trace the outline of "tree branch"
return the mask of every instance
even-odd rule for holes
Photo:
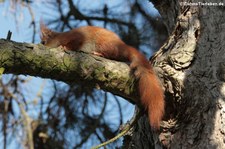
[[[0,67],[5,67],[5,73],[19,74],[35,76],[53,79],[65,82],[69,84],[79,83],[86,86],[100,88],[106,91],[109,91],[114,94],[124,97],[131,102],[137,102],[137,94],[135,94],[134,84],[135,80],[130,74],[130,70],[128,65],[124,63],[119,62],[110,60],[92,55],[80,52],[63,51],[63,50],[59,48],[55,49],[48,49],[44,46],[40,44],[35,44],[21,43],[0,39]]]

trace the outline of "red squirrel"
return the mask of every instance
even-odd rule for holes
[[[91,53],[109,59],[126,62],[130,62],[130,67],[134,72],[136,79],[138,79],[138,89],[141,103],[147,111],[150,122],[151,127],[154,129],[159,129],[161,120],[163,116],[164,112],[164,93],[161,85],[156,75],[155,74],[151,65],[145,57],[144,55],[139,52],[134,48],[126,44],[113,32],[103,28],[99,27],[91,26],[87,26],[73,29],[67,32],[55,32],[49,29],[43,24],[41,24],[41,37],[42,43],[46,46],[51,48],[55,48],[61,46],[68,50],[79,50],[87,53]]]

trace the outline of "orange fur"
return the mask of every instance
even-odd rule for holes
[[[139,81],[138,86],[139,84],[139,93],[141,102],[148,113],[149,118],[151,127],[155,129],[159,129],[161,120],[163,116],[164,112],[164,94],[162,88],[158,79],[153,70],[151,65],[145,57],[139,52],[134,48],[125,44],[116,34],[110,31],[103,28],[91,26],[82,27],[74,29],[70,31],[61,33],[57,33],[49,29],[42,24],[41,25],[41,30],[42,34],[41,39],[43,43],[47,46],[52,48],[60,46],[60,45],[64,47],[69,50],[80,50],[89,53],[95,54],[99,56],[102,56],[106,58],[121,61],[129,61],[131,69],[134,71],[134,74]]]

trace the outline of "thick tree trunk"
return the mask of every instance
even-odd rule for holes
[[[153,1],[161,13],[168,27],[168,30],[171,34],[168,40],[156,54],[153,58],[155,64],[160,68],[158,72],[163,72],[162,80],[165,88],[166,112],[160,133],[158,134],[155,133],[151,134],[146,122],[141,118],[135,129],[134,133],[126,138],[127,142],[124,148],[151,148],[167,148],[178,149],[182,148],[193,149],[209,149],[216,148],[220,149],[225,148],[225,103],[224,99],[225,91],[225,64],[224,60],[225,54],[225,20],[224,15],[225,13],[224,6],[218,6],[224,4],[219,1],[208,3],[202,2],[198,0],[190,2],[170,0],[168,1]]]

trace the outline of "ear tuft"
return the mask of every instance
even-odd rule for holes
[[[44,25],[43,21],[40,21],[40,27],[41,35],[41,39],[42,41],[46,41],[53,35],[53,31],[51,29],[47,28],[45,24]]]

